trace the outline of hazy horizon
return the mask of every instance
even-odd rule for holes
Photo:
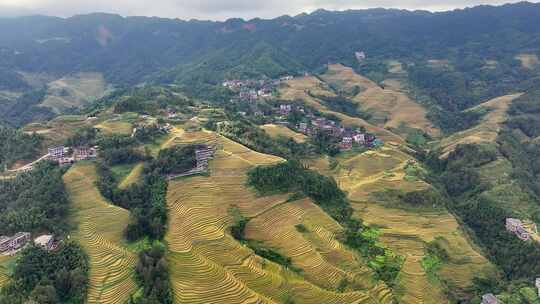
[[[177,18],[187,20],[192,19],[222,21],[232,18],[241,18],[245,19],[262,18],[269,19],[285,15],[293,16],[303,13],[310,13],[318,9],[322,9],[339,11],[353,9],[385,8],[390,9],[425,10],[435,12],[466,8],[481,5],[502,5],[508,3],[516,3],[522,1],[504,1],[445,0],[434,5],[432,1],[422,0],[416,0],[398,1],[394,0],[376,1],[369,0],[365,1],[343,0],[332,1],[328,0],[305,0],[293,1],[271,0],[266,1],[234,0],[230,1],[208,0],[202,0],[197,2],[182,0],[155,0],[151,4],[133,0],[117,0],[112,3],[105,0],[96,0],[91,3],[77,0],[0,0],[0,17],[13,17],[33,15],[41,15],[63,17],[93,13],[105,13],[118,14],[124,16],[141,16],[171,18]]]

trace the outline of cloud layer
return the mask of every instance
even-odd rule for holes
[[[250,18],[258,17],[265,18],[270,18],[286,14],[293,15],[303,12],[309,12],[319,8],[334,10],[371,8],[376,7],[432,10],[436,11],[467,7],[482,4],[498,5],[509,2],[519,2],[512,0],[479,1],[475,0],[443,0],[439,1],[427,0],[296,0],[155,0],[151,1],[129,0],[0,0],[0,15],[18,15],[39,14],[61,16],[69,16],[94,12],[103,12],[116,13],[126,16],[138,15],[188,19],[203,19],[222,20],[233,17]]]

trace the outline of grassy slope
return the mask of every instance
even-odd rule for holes
[[[361,218],[368,224],[381,227],[382,241],[399,254],[407,257],[400,279],[400,283],[397,289],[403,303],[441,303],[445,301],[445,297],[442,286],[428,276],[422,268],[420,262],[424,254],[424,244],[433,240],[437,237],[443,237],[451,257],[450,262],[445,265],[439,273],[440,277],[454,286],[465,289],[470,285],[473,277],[494,269],[489,263],[468,240],[466,235],[461,230],[455,218],[443,208],[430,208],[416,209],[403,206],[394,206],[371,195],[374,192],[382,191],[386,189],[399,189],[406,192],[425,189],[431,186],[422,181],[410,182],[404,180],[404,166],[410,156],[393,148],[386,147],[376,152],[369,151],[357,156],[338,159],[340,163],[333,174],[341,187],[348,192],[357,216]]]
[[[129,212],[121,208],[109,204],[100,194],[94,183],[97,179],[95,166],[91,163],[77,163],[64,176],[64,180],[68,194],[72,204],[72,214],[73,222],[77,225],[77,229],[71,237],[80,242],[90,259],[90,266],[88,298],[88,303],[124,303],[137,287],[134,281],[134,268],[137,259],[136,255],[125,248],[122,242],[124,229],[128,224]]]
[[[49,83],[47,95],[41,106],[52,108],[55,113],[60,113],[71,108],[81,108],[86,105],[88,105],[91,101],[96,100],[104,96],[107,88],[106,81],[100,73],[89,73],[79,73],[71,76],[67,76]]]
[[[11,266],[15,261],[15,257],[11,256],[0,256],[0,288],[2,288],[9,281],[9,277],[11,270]]]
[[[412,128],[420,129],[433,136],[439,136],[440,132],[426,117],[426,110],[420,105],[411,100],[403,93],[396,91],[390,87],[384,89],[370,80],[356,73],[350,68],[337,64],[328,66],[328,71],[321,77],[324,81],[342,90],[346,91],[350,90],[356,86],[362,91],[352,98],[352,101],[358,104],[362,109],[372,113],[373,117],[372,119],[377,125],[388,129],[399,130],[402,125]]]
[[[295,132],[284,126],[280,125],[271,124],[267,124],[260,127],[267,132],[272,138],[276,138],[280,136],[285,136],[283,137],[291,138],[297,142],[300,143],[306,142],[307,138],[306,136],[300,133]]]
[[[253,166],[280,162],[280,158],[254,152],[227,139],[205,132],[185,132],[170,144],[180,144],[184,142],[211,141],[219,147],[215,158],[211,163],[211,176],[201,176],[171,181],[169,186],[168,201],[170,212],[170,226],[166,239],[169,245],[172,281],[177,303],[284,303],[290,296],[298,303],[379,303],[374,298],[380,297],[384,304],[389,291],[382,286],[371,286],[370,292],[350,292],[339,294],[321,287],[334,287],[339,278],[360,271],[361,267],[351,268],[348,274],[336,265],[342,263],[355,264],[352,254],[335,244],[334,233],[340,227],[310,201],[302,201],[283,204],[287,199],[286,194],[259,198],[245,186],[247,170]],[[234,224],[228,210],[234,206],[245,216],[254,218],[247,231],[249,236],[270,243],[280,252],[290,254],[299,247],[291,238],[295,223],[303,220],[314,232],[311,236],[297,239],[307,246],[293,258],[295,264],[306,271],[300,276],[278,265],[262,259],[233,239],[228,233],[228,226]],[[315,248],[325,249],[320,254]],[[278,223],[271,219],[282,221]]]
[[[403,139],[395,134],[383,128],[376,126],[370,124],[361,118],[351,117],[338,112],[332,111],[323,105],[320,100],[312,97],[307,93],[310,92],[316,95],[322,95],[335,96],[335,93],[330,90],[326,84],[315,77],[311,76],[305,77],[297,78],[287,82],[280,90],[280,98],[291,101],[300,100],[324,113],[335,115],[342,120],[342,123],[348,126],[361,126],[365,127],[367,131],[373,133],[385,141],[390,141],[399,143],[403,143]]]
[[[520,94],[514,94],[499,97],[488,101],[468,110],[469,111],[476,111],[486,109],[490,111],[482,118],[479,124],[471,128],[454,134],[446,138],[442,139],[439,145],[443,152],[442,157],[445,158],[452,152],[458,144],[466,144],[493,143],[497,137],[502,125],[507,120],[507,115],[506,113],[512,101],[522,95]]]
[[[131,185],[138,182],[139,181],[144,168],[144,163],[140,162],[142,163],[137,163],[122,180],[119,184],[119,189],[125,189]]]

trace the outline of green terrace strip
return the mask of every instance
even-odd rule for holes
[[[131,218],[124,235],[128,241],[143,241],[148,238],[153,244],[139,252],[139,261],[136,267],[135,271],[139,289],[130,296],[129,303],[134,304],[159,303],[172,303],[172,293],[167,264],[165,257],[166,247],[160,242],[165,234],[167,221],[166,196],[168,185],[165,176],[181,173],[189,170],[197,165],[195,154],[198,145],[176,146],[160,151],[156,159],[149,158],[145,164],[141,174],[141,182],[131,184],[124,189],[118,188],[118,182],[110,168],[103,163],[98,164],[99,181],[98,187],[103,195],[119,206],[130,210]],[[111,146],[115,147],[115,141],[113,137]]]
[[[309,197],[327,213],[345,228],[342,238],[342,242],[359,252],[362,256],[368,260],[368,266],[377,274],[376,278],[383,281],[390,287],[394,286],[396,279],[403,264],[404,258],[395,254],[388,248],[378,241],[379,235],[377,230],[363,225],[357,220],[352,218],[352,209],[344,192],[340,190],[334,179],[319,174],[303,166],[299,161],[288,161],[277,165],[256,167],[248,172],[248,184],[254,187],[260,194],[267,195],[276,193],[299,192]],[[241,219],[238,225],[232,228],[233,235],[243,235],[239,231],[245,224],[245,219]]]

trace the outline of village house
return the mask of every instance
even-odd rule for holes
[[[308,124],[306,123],[299,123],[298,128],[298,130],[302,133],[307,133],[308,131]]]
[[[540,278],[536,278],[535,283],[535,285],[538,291],[538,295],[540,298]]]
[[[343,141],[339,143],[339,149],[343,151],[349,150],[352,149],[352,142],[345,142]]]
[[[353,136],[353,140],[358,144],[364,144],[365,142],[365,134],[359,133],[358,133]]]
[[[526,241],[530,240],[531,236],[530,235],[523,226],[523,224],[521,220],[513,218],[507,218],[506,221],[506,227],[507,231],[514,233],[517,237],[524,241]]]
[[[366,59],[366,55],[364,51],[357,51],[356,53],[355,51],[355,56],[358,61],[360,62]]]
[[[46,250],[52,250],[54,247],[54,237],[51,235],[42,235],[34,239],[34,244],[41,247]]]
[[[2,236],[0,238],[0,252],[13,251],[17,250],[23,247],[30,239],[30,233],[26,232],[19,232],[14,235],[15,236],[10,237]]]
[[[57,162],[60,166],[64,166],[73,164],[75,160],[74,159],[73,157],[63,157],[56,160]]]
[[[168,133],[172,130],[173,126],[168,123],[163,124],[165,125],[158,125],[159,130],[164,132]]]
[[[498,299],[492,294],[490,293],[482,296],[482,300],[481,304],[497,304],[499,303]]]
[[[177,114],[175,110],[173,109],[167,109],[167,117],[171,119],[172,118],[176,118],[177,116]]]
[[[285,81],[293,80],[295,78],[292,76],[288,75],[286,76],[280,77],[280,81],[284,82]]]
[[[48,152],[50,159],[55,160],[57,160],[64,157],[68,150],[66,147],[62,146],[60,146],[56,147],[48,148]]]
[[[77,147],[73,149],[73,157],[74,161],[79,161],[86,160],[92,158],[96,158],[97,156],[97,148],[95,147]]]
[[[4,252],[8,250],[9,249],[9,245],[11,238],[6,236],[0,236],[0,252]]]
[[[292,110],[292,106],[288,104],[284,104],[280,105],[280,114],[283,115],[289,115]]]
[[[207,146],[205,147],[196,149],[195,154],[196,154],[197,170],[203,172],[203,171],[207,171],[208,167],[208,162],[213,156],[214,152],[213,148]]]

